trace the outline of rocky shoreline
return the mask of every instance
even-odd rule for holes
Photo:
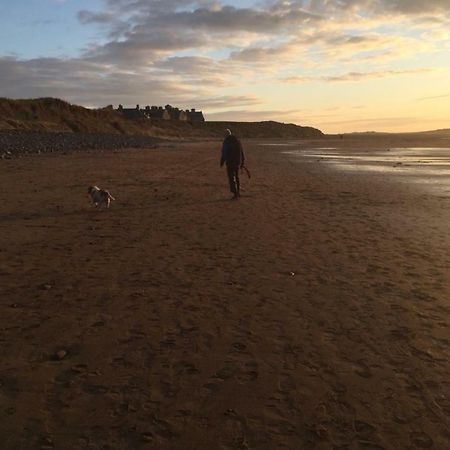
[[[38,131],[0,131],[0,159],[7,159],[26,154],[55,153],[64,153],[76,151],[95,150],[116,150],[128,148],[150,148],[154,147],[163,140],[158,138],[147,136],[95,133],[46,132]]]

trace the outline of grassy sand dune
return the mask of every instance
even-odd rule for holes
[[[200,139],[222,137],[224,128],[231,128],[242,137],[246,138],[257,137],[288,138],[322,137],[321,131],[311,127],[303,127],[292,124],[285,124],[272,121],[262,122],[216,122],[196,123],[172,121],[126,120],[122,114],[110,107],[98,109],[87,109],[80,106],[70,104],[62,100],[51,98],[16,100],[1,98],[0,103],[0,130],[37,131],[89,133],[107,133],[150,136],[183,139],[202,138]]]

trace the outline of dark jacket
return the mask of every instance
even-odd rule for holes
[[[221,163],[222,164],[225,162],[227,166],[232,167],[239,167],[243,165],[245,160],[244,154],[241,142],[234,135],[230,135],[225,138],[222,146]]]

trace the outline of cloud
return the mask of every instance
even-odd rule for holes
[[[93,11],[83,10],[78,13],[78,18],[83,25],[97,24],[108,27],[109,42],[89,48],[87,56],[118,64],[123,60],[141,62],[152,54],[165,55],[184,50],[213,50],[230,48],[234,46],[241,46],[268,36],[280,36],[295,33],[300,26],[320,22],[324,18],[294,6],[287,9],[276,7],[263,9],[259,8],[237,8],[207,1],[145,1],[107,0],[107,11]]]
[[[319,126],[328,130],[332,129],[336,131],[348,129],[349,125],[353,131],[381,130],[396,131],[402,131],[417,127],[426,123],[431,124],[435,123],[435,118],[424,119],[419,115],[413,115],[409,116],[372,117],[360,118],[355,117],[350,119],[342,120],[337,120],[320,122]]]
[[[411,15],[439,13],[444,13],[448,11],[448,0],[429,0],[425,1],[421,0],[342,0],[338,1],[318,0],[311,0],[310,5],[311,9],[320,13],[329,12],[349,11],[353,13],[363,12],[368,13],[384,15],[390,14]],[[301,0],[295,3],[303,3]]]
[[[445,98],[449,98],[450,96],[450,92],[449,94],[445,94],[433,96],[432,96],[423,97],[416,99],[420,101],[435,100]]]
[[[208,1],[171,1],[165,0],[131,1],[107,1],[108,16],[115,16],[117,20],[123,16],[129,17],[133,25],[133,32],[139,32],[143,29],[151,26],[159,29],[176,27],[193,28],[200,30],[204,29],[210,32],[237,31],[261,33],[268,33],[277,32],[288,27],[295,27],[302,23],[324,20],[321,16],[307,11],[293,2],[289,8],[282,8],[277,2],[272,8],[237,8],[232,6],[222,5],[218,2]],[[84,10],[79,13],[80,20],[103,23],[105,19],[105,12],[92,12]]]
[[[114,14],[110,12],[95,12],[84,10],[78,12],[78,20],[84,25],[95,23],[106,24],[110,24],[116,21]]]
[[[378,7],[374,6],[374,10],[378,10],[384,11],[386,10],[407,15],[410,14],[426,14],[444,12],[448,11],[449,4],[447,0],[428,0],[425,2],[421,0],[382,0],[384,1],[370,2],[376,5],[378,4]]]
[[[0,81],[3,95],[13,97],[60,96],[73,102],[99,106],[109,103],[172,103],[207,108],[218,113],[236,108],[235,114],[250,114],[250,106],[263,105],[254,80],[264,80],[266,84],[280,80],[286,83],[326,82],[330,83],[349,82],[398,76],[412,76],[429,72],[434,69],[398,70],[420,53],[427,54],[448,48],[450,15],[447,0],[296,0],[255,1],[255,7],[231,7],[223,0],[104,0],[99,10],[83,10],[78,12],[78,21],[85,27],[98,28],[98,39],[81,49],[77,58],[38,58],[23,60],[18,57],[0,57]],[[264,115],[262,111],[255,111],[252,116]],[[279,111],[267,111],[269,115],[283,113]],[[395,60],[395,68],[388,65],[391,60]]]
[[[220,63],[211,58],[202,56],[186,56],[182,57],[174,56],[158,61],[154,65],[154,67],[172,72],[178,73],[182,72],[187,74],[190,73],[194,74],[212,72],[216,72]]]
[[[199,107],[206,108],[216,109],[219,108],[228,108],[237,106],[254,105],[261,104],[262,100],[256,96],[251,95],[247,95],[243,96],[222,96],[206,98],[198,98],[195,103],[201,106]]]
[[[53,96],[66,99],[77,103],[102,106],[111,103],[133,103],[158,101],[163,102],[169,100],[173,102],[178,99],[191,98],[190,89],[169,79],[154,77],[139,73],[118,72],[93,62],[73,59],[63,60],[55,58],[39,58],[26,61],[22,61],[15,58],[0,58],[0,70],[3,86],[1,95],[12,98]]]
[[[436,72],[432,69],[426,68],[419,68],[421,69],[401,70],[392,70],[369,72],[351,72],[343,74],[318,76],[297,76],[287,77],[281,80],[290,83],[323,82],[348,82],[361,81],[369,79],[376,79],[390,77],[409,75],[429,73]]]
[[[445,14],[449,12],[443,7],[447,0],[423,2],[411,0],[342,0],[334,2],[326,0],[280,0],[262,3],[257,7],[236,8],[211,0],[104,0],[105,8],[99,11],[82,10],[78,14],[79,22],[90,26],[96,24],[107,28],[107,42],[87,48],[86,57],[117,65],[134,63],[148,66],[151,60],[174,56],[176,52],[208,53],[212,51],[230,54],[230,60],[252,64],[267,61],[286,61],[295,57],[300,58],[307,64],[312,61],[351,58],[359,53],[358,57],[364,58],[363,52],[376,51],[370,58],[388,59],[405,58],[408,49],[423,47],[418,36],[412,38],[408,32],[408,25],[419,26],[421,17],[428,22],[433,18],[436,26],[428,37],[431,42],[444,39]],[[391,22],[396,29],[379,32],[378,27],[389,27]],[[399,21],[411,21],[399,30]]]
[[[190,56],[180,57],[176,56],[155,61],[152,66],[155,74],[157,73],[161,76],[167,75],[179,79],[180,83],[186,83],[190,85],[199,85],[204,86],[209,85],[216,88],[221,87],[230,87],[232,83],[230,79],[230,68],[222,61],[218,61],[210,57],[198,56]]]
[[[100,64],[81,60],[62,60],[55,58],[39,58],[27,61],[21,61],[14,57],[0,58],[0,73],[5,84],[2,90],[2,95],[10,98],[31,97],[58,97],[81,104],[101,106],[108,104],[165,104],[169,103],[186,107],[206,108],[213,110],[228,107],[261,104],[261,99],[254,95],[214,95],[215,85],[211,88],[203,83],[194,89],[188,84],[179,82],[178,78],[153,76],[145,73],[126,71],[117,71]]]
[[[246,109],[228,110],[229,109],[215,113],[209,113],[205,116],[207,120],[222,121],[260,121],[271,120],[293,122],[299,123],[304,121],[307,115],[304,111],[289,109],[291,110],[250,110]]]

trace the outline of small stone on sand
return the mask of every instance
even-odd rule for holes
[[[57,351],[55,355],[57,359],[61,360],[63,359],[67,356],[67,352],[64,350],[60,350],[58,351]]]

